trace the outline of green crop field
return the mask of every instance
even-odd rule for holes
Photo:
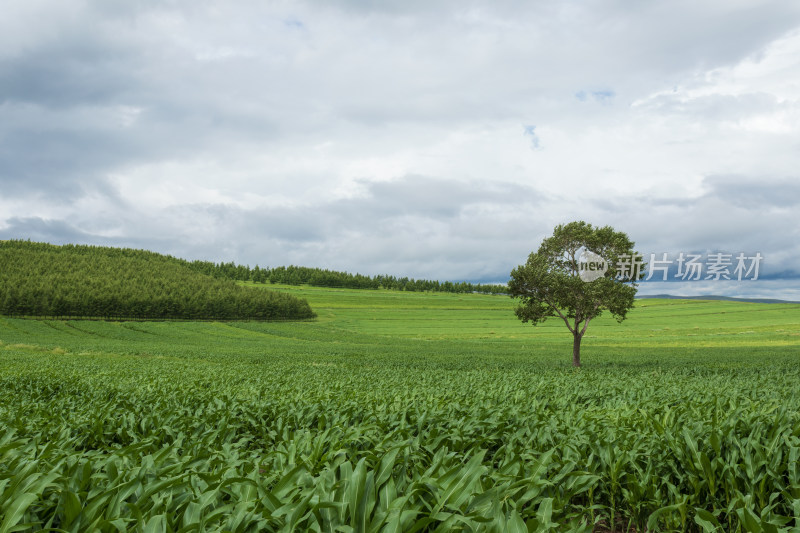
[[[513,313],[514,301],[502,296],[268,286],[307,299],[318,318],[299,322],[121,322],[0,319],[0,531],[341,531],[800,531],[800,305],[641,299],[622,325],[604,317],[591,324],[583,343],[583,370],[571,369],[571,334],[555,319],[537,327],[519,323]]]

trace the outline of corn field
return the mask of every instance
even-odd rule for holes
[[[370,319],[370,306],[348,312],[319,304],[321,319],[313,323],[110,323],[0,319],[0,531],[318,531],[322,532],[533,531],[800,531],[800,367],[797,346],[778,334],[772,347],[747,346],[742,335],[714,344],[656,349],[621,343],[588,345],[587,369],[572,371],[560,343],[545,340],[541,354],[521,351],[534,337],[488,340],[390,337],[347,326]],[[766,323],[783,317],[789,335],[797,314],[784,309]],[[652,310],[636,310],[643,321]]]

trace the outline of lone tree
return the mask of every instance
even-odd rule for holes
[[[627,311],[632,307],[637,289],[636,283],[642,276],[642,264],[632,242],[625,233],[619,232],[608,226],[596,228],[582,220],[555,227],[553,236],[545,239],[537,252],[530,254],[527,262],[512,270],[509,285],[511,298],[521,298],[515,314],[525,323],[530,321],[534,326],[550,317],[561,317],[573,335],[573,366],[580,367],[580,344],[590,322],[607,310],[620,322],[625,319]]]

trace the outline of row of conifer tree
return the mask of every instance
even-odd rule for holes
[[[295,285],[307,284],[312,286],[363,289],[389,289],[407,291],[427,291],[459,293],[507,294],[507,286],[496,284],[475,284],[467,282],[458,282],[417,279],[387,275],[370,276],[317,268],[294,266],[282,266],[271,268],[262,268],[257,265],[253,268],[246,265],[238,265],[232,262],[226,263],[217,263],[206,261],[192,261],[188,265],[197,271],[217,278],[264,283]]]

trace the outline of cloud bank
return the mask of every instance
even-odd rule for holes
[[[800,7],[788,2],[627,3],[623,2],[305,2],[279,3],[11,1],[0,23],[0,237],[131,246],[180,256],[272,266],[291,264],[439,279],[501,281],[559,224],[578,219],[628,232],[643,252],[714,251],[761,253],[772,288],[757,282],[718,287],[724,294],[768,295],[800,289],[800,241],[794,220],[800,201]]]

